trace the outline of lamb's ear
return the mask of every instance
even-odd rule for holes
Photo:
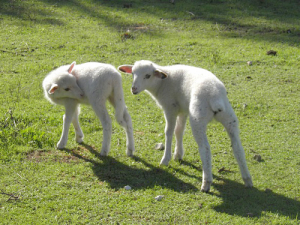
[[[120,71],[128,74],[132,74],[132,67],[134,66],[130,65],[121,65],[123,66],[119,66],[118,69]]]
[[[50,94],[54,94],[54,92],[58,89],[58,85],[56,84],[52,84],[52,85],[49,91],[47,92]]]
[[[73,61],[68,70],[69,75],[70,74],[71,74],[73,69],[76,64],[75,60],[74,63]]]
[[[154,76],[161,79],[164,79],[168,77],[168,75],[164,72],[158,69],[157,68],[154,72]]]

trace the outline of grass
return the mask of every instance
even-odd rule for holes
[[[300,195],[299,186],[300,163],[299,152],[299,65],[300,53],[299,46],[300,28],[298,15],[300,7],[298,0],[278,1],[273,0],[254,1],[234,0],[176,1],[174,6],[166,0],[131,1],[132,7],[124,8],[124,1],[90,0],[86,1],[76,0],[63,1],[43,0],[2,0],[0,8],[0,77],[0,218],[1,224],[250,224],[299,224]],[[140,59],[148,59],[163,65],[182,63],[206,68],[216,74],[224,83],[227,88],[229,98],[240,121],[241,136],[247,158],[247,162],[254,181],[254,189],[245,189],[230,147],[229,139],[221,126],[214,122],[209,125],[208,134],[213,156],[214,183],[209,194],[200,193],[202,171],[200,158],[188,124],[184,138],[185,156],[183,163],[171,161],[169,166],[161,169],[158,165],[163,153],[154,149],[155,143],[164,142],[163,132],[165,123],[162,112],[145,92],[133,97],[130,92],[131,77],[122,75],[126,103],[133,120],[136,149],[136,157],[125,157],[125,133],[113,118],[113,136],[110,157],[100,158],[102,127],[89,106],[83,106],[80,120],[85,136],[85,144],[79,145],[73,140],[74,132],[71,128],[69,141],[66,150],[56,150],[55,146],[61,135],[63,108],[52,105],[44,99],[41,83],[48,72],[61,65],[75,62],[99,61],[114,65],[131,64]],[[276,57],[265,53],[271,49],[277,51]],[[155,200],[156,195],[165,195],[161,202]],[[125,191],[124,185],[130,185],[133,190]],[[254,155],[261,155],[262,161],[256,161]],[[113,117],[113,109],[109,106],[109,112]],[[247,61],[252,61],[252,66],[247,66]]]

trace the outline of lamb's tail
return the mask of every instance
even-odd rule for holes
[[[209,104],[215,116],[218,114],[224,114],[221,112],[225,112],[228,111],[228,106],[229,102],[227,96],[226,90],[223,84],[219,82],[217,82],[215,83],[217,84],[212,87],[213,89],[211,94],[210,92]]]
[[[209,103],[211,108],[215,115],[226,110],[224,99],[220,98],[212,98],[214,99],[210,99]]]

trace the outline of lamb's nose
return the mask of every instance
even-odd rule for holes
[[[137,88],[136,87],[132,87],[131,90],[133,94],[137,94]]]

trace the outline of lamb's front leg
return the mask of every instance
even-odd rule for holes
[[[79,123],[79,119],[80,107],[78,106],[75,111],[72,122],[75,130],[75,139],[77,143],[82,143],[83,141],[83,139],[84,135],[82,131]]]
[[[174,157],[175,160],[182,160],[184,154],[183,143],[183,138],[184,132],[187,116],[188,115],[182,114],[181,114],[177,116],[175,131],[176,143]]]
[[[58,143],[57,142],[57,147],[58,149],[62,149],[66,146],[68,138],[68,134],[71,122],[72,122],[74,114],[78,104],[77,103],[75,100],[70,99],[69,98],[65,104],[65,113],[63,117],[63,128],[61,137]]]
[[[165,113],[166,126],[165,127],[165,149],[163,158],[161,160],[160,165],[164,165],[167,166],[172,157],[171,149],[172,145],[172,139],[175,127],[176,119],[176,115],[172,114],[169,114]]]

